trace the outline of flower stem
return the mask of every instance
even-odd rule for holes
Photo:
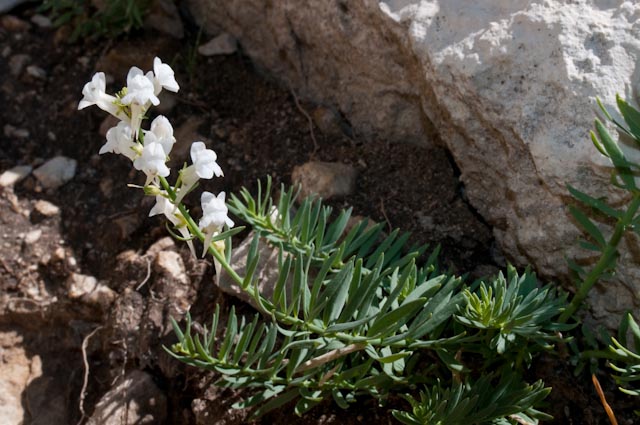
[[[231,266],[223,255],[212,246],[207,247],[208,251],[222,266],[237,284],[242,285],[244,279],[238,275],[238,274]],[[200,241],[204,242],[205,236],[190,215],[184,204],[180,203],[176,206],[184,218],[190,230]],[[169,184],[165,177],[158,176],[159,180],[162,186],[166,191],[171,201],[175,202],[176,198],[176,194],[172,187]]]
[[[566,323],[580,307],[583,303],[591,289],[607,269],[611,267],[617,253],[617,249],[622,237],[632,222],[640,206],[640,193],[634,193],[633,197],[625,214],[617,222],[612,235],[604,249],[598,261],[581,283],[569,306],[562,314],[559,319],[559,323]]]

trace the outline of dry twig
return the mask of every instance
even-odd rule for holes
[[[86,396],[86,392],[88,384],[89,372],[89,365],[86,352],[87,348],[90,338],[94,336],[99,330],[103,329],[103,326],[98,326],[84,338],[81,347],[82,354],[84,366],[84,372],[83,385],[80,393],[79,402],[79,408],[81,415],[78,425],[82,423],[87,416],[84,409],[84,401]]]
[[[600,398],[601,402],[610,421],[612,425],[618,425],[616,418],[613,411],[607,401],[605,395],[597,378],[595,374],[592,374],[592,381],[595,388]]]
[[[290,90],[294,99],[295,104],[299,111],[307,118],[309,127],[310,135],[313,142],[314,148],[312,156],[316,156],[315,155],[319,149],[319,146],[316,139],[314,131],[314,126],[313,121],[311,117],[302,107],[295,92],[290,85]]]

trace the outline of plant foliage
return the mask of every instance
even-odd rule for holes
[[[39,10],[49,14],[53,21],[54,26],[60,26],[69,24],[74,28],[69,41],[74,42],[80,38],[115,37],[130,30],[142,28],[143,18],[150,6],[152,0],[105,0],[99,7],[95,7],[95,3],[90,0],[43,0]]]
[[[383,401],[390,391],[407,390],[420,383],[433,387],[421,399],[430,400],[447,397],[450,391],[475,401],[473,392],[493,383],[515,395],[514,399],[504,399],[514,414],[524,414],[547,394],[541,382],[529,387],[522,379],[522,373],[536,351],[550,348],[559,339],[555,332],[566,327],[555,322],[566,300],[549,287],[539,288],[534,274],[527,271],[521,275],[509,267],[506,279],[501,275],[484,283],[466,285],[461,278],[440,271],[436,263],[437,249],[423,262],[426,247],[407,247],[408,235],[396,231],[384,236],[382,225],[371,225],[365,221],[350,225],[350,210],[341,211],[334,218],[332,210],[318,199],[306,199],[294,210],[295,190],[282,187],[277,203],[271,198],[271,183],[268,179],[266,185],[259,185],[255,199],[246,189],[230,199],[229,208],[255,231],[243,276],[236,279],[240,287],[252,297],[266,321],[257,314],[251,318],[238,317],[233,309],[227,316],[218,308],[203,335],[192,333],[189,317],[184,330],[174,323],[179,342],[168,351],[183,362],[219,373],[221,386],[261,388],[256,394],[237,404],[239,408],[253,407],[256,416],[295,400],[295,413],[302,414],[325,399],[332,399],[344,409],[363,393]],[[259,259],[258,243],[261,237],[278,250],[279,277],[271,296],[267,298],[259,292],[255,270]],[[464,384],[451,390],[442,389],[441,382],[453,382],[454,378]],[[474,373],[486,373],[493,377],[471,383]],[[224,259],[230,259],[230,241],[228,237]],[[428,404],[424,409],[440,409],[436,404]],[[507,378],[494,370],[510,371]]]
[[[636,176],[640,169],[640,165],[627,159],[627,156],[620,147],[621,142],[615,140],[601,121],[596,118],[595,125],[596,132],[591,131],[591,139],[596,148],[611,161],[613,168],[611,174],[611,184],[627,192],[629,196],[625,205],[614,207],[602,199],[591,196],[569,186],[570,193],[585,206],[591,210],[593,216],[605,217],[609,223],[614,223],[610,237],[606,239],[601,229],[606,224],[596,222],[580,209],[573,207],[571,212],[589,239],[581,242],[583,248],[599,253],[598,261],[589,271],[574,263],[571,264],[578,277],[578,290],[569,307],[560,319],[565,321],[582,305],[588,293],[594,284],[615,273],[619,253],[618,246],[624,235],[630,231],[640,234],[640,192],[636,183]],[[640,330],[631,314],[627,314],[622,320],[617,339],[606,336],[601,338],[609,344],[608,350],[593,350],[583,353],[583,357],[607,358],[610,366],[616,372],[613,376],[622,391],[632,395],[640,395],[640,388],[636,385],[640,378]],[[616,102],[623,121],[614,117],[598,99],[598,103],[606,119],[614,124],[629,141],[632,148],[638,149],[640,145],[640,112],[617,95]],[[627,339],[627,332],[632,336]]]

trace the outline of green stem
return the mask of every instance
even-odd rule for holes
[[[207,247],[208,251],[222,266],[238,285],[242,286],[243,280],[227,261],[225,257],[218,251],[211,246]],[[204,242],[205,236],[190,215],[184,204],[180,203],[177,207],[184,218],[190,230],[200,241]],[[166,191],[171,201],[174,202],[176,198],[176,193],[164,177],[158,177],[162,186]]]
[[[640,194],[634,193],[633,197],[625,214],[617,222],[613,233],[596,264],[587,275],[580,285],[570,304],[562,314],[559,319],[559,323],[566,323],[581,306],[586,298],[590,290],[615,259],[617,248],[622,237],[631,223],[640,205]]]

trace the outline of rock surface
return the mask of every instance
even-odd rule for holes
[[[288,2],[271,2],[267,8],[261,1],[188,0],[193,14],[214,34],[224,29],[235,37],[249,56],[306,98],[334,107],[353,125],[356,135],[430,145],[436,131],[458,165],[469,201],[494,228],[494,234],[510,261],[523,265],[531,262],[543,276],[561,278],[568,273],[564,258],[578,256],[575,240],[579,233],[567,214],[567,183],[598,196],[616,197],[608,187],[606,163],[589,144],[588,133],[595,115],[595,96],[612,105],[616,91],[629,100],[639,87],[640,29],[640,3],[619,0],[547,1],[490,1],[473,3],[457,0],[317,1],[298,6]],[[623,249],[618,285],[610,285],[601,293],[591,293],[592,315],[601,322],[613,326],[617,321],[615,314],[637,305],[640,272],[629,249]]]
[[[165,394],[158,388],[150,374],[137,370],[132,370],[122,380],[103,396],[96,406],[93,414],[87,423],[89,425],[158,424],[164,423],[167,413],[167,402]]]
[[[316,161],[311,161],[299,166],[295,167],[292,173],[292,184],[300,184],[300,194],[301,198],[316,195],[324,199],[343,196],[348,196],[354,193],[356,186],[357,170],[353,167],[347,164]]]

